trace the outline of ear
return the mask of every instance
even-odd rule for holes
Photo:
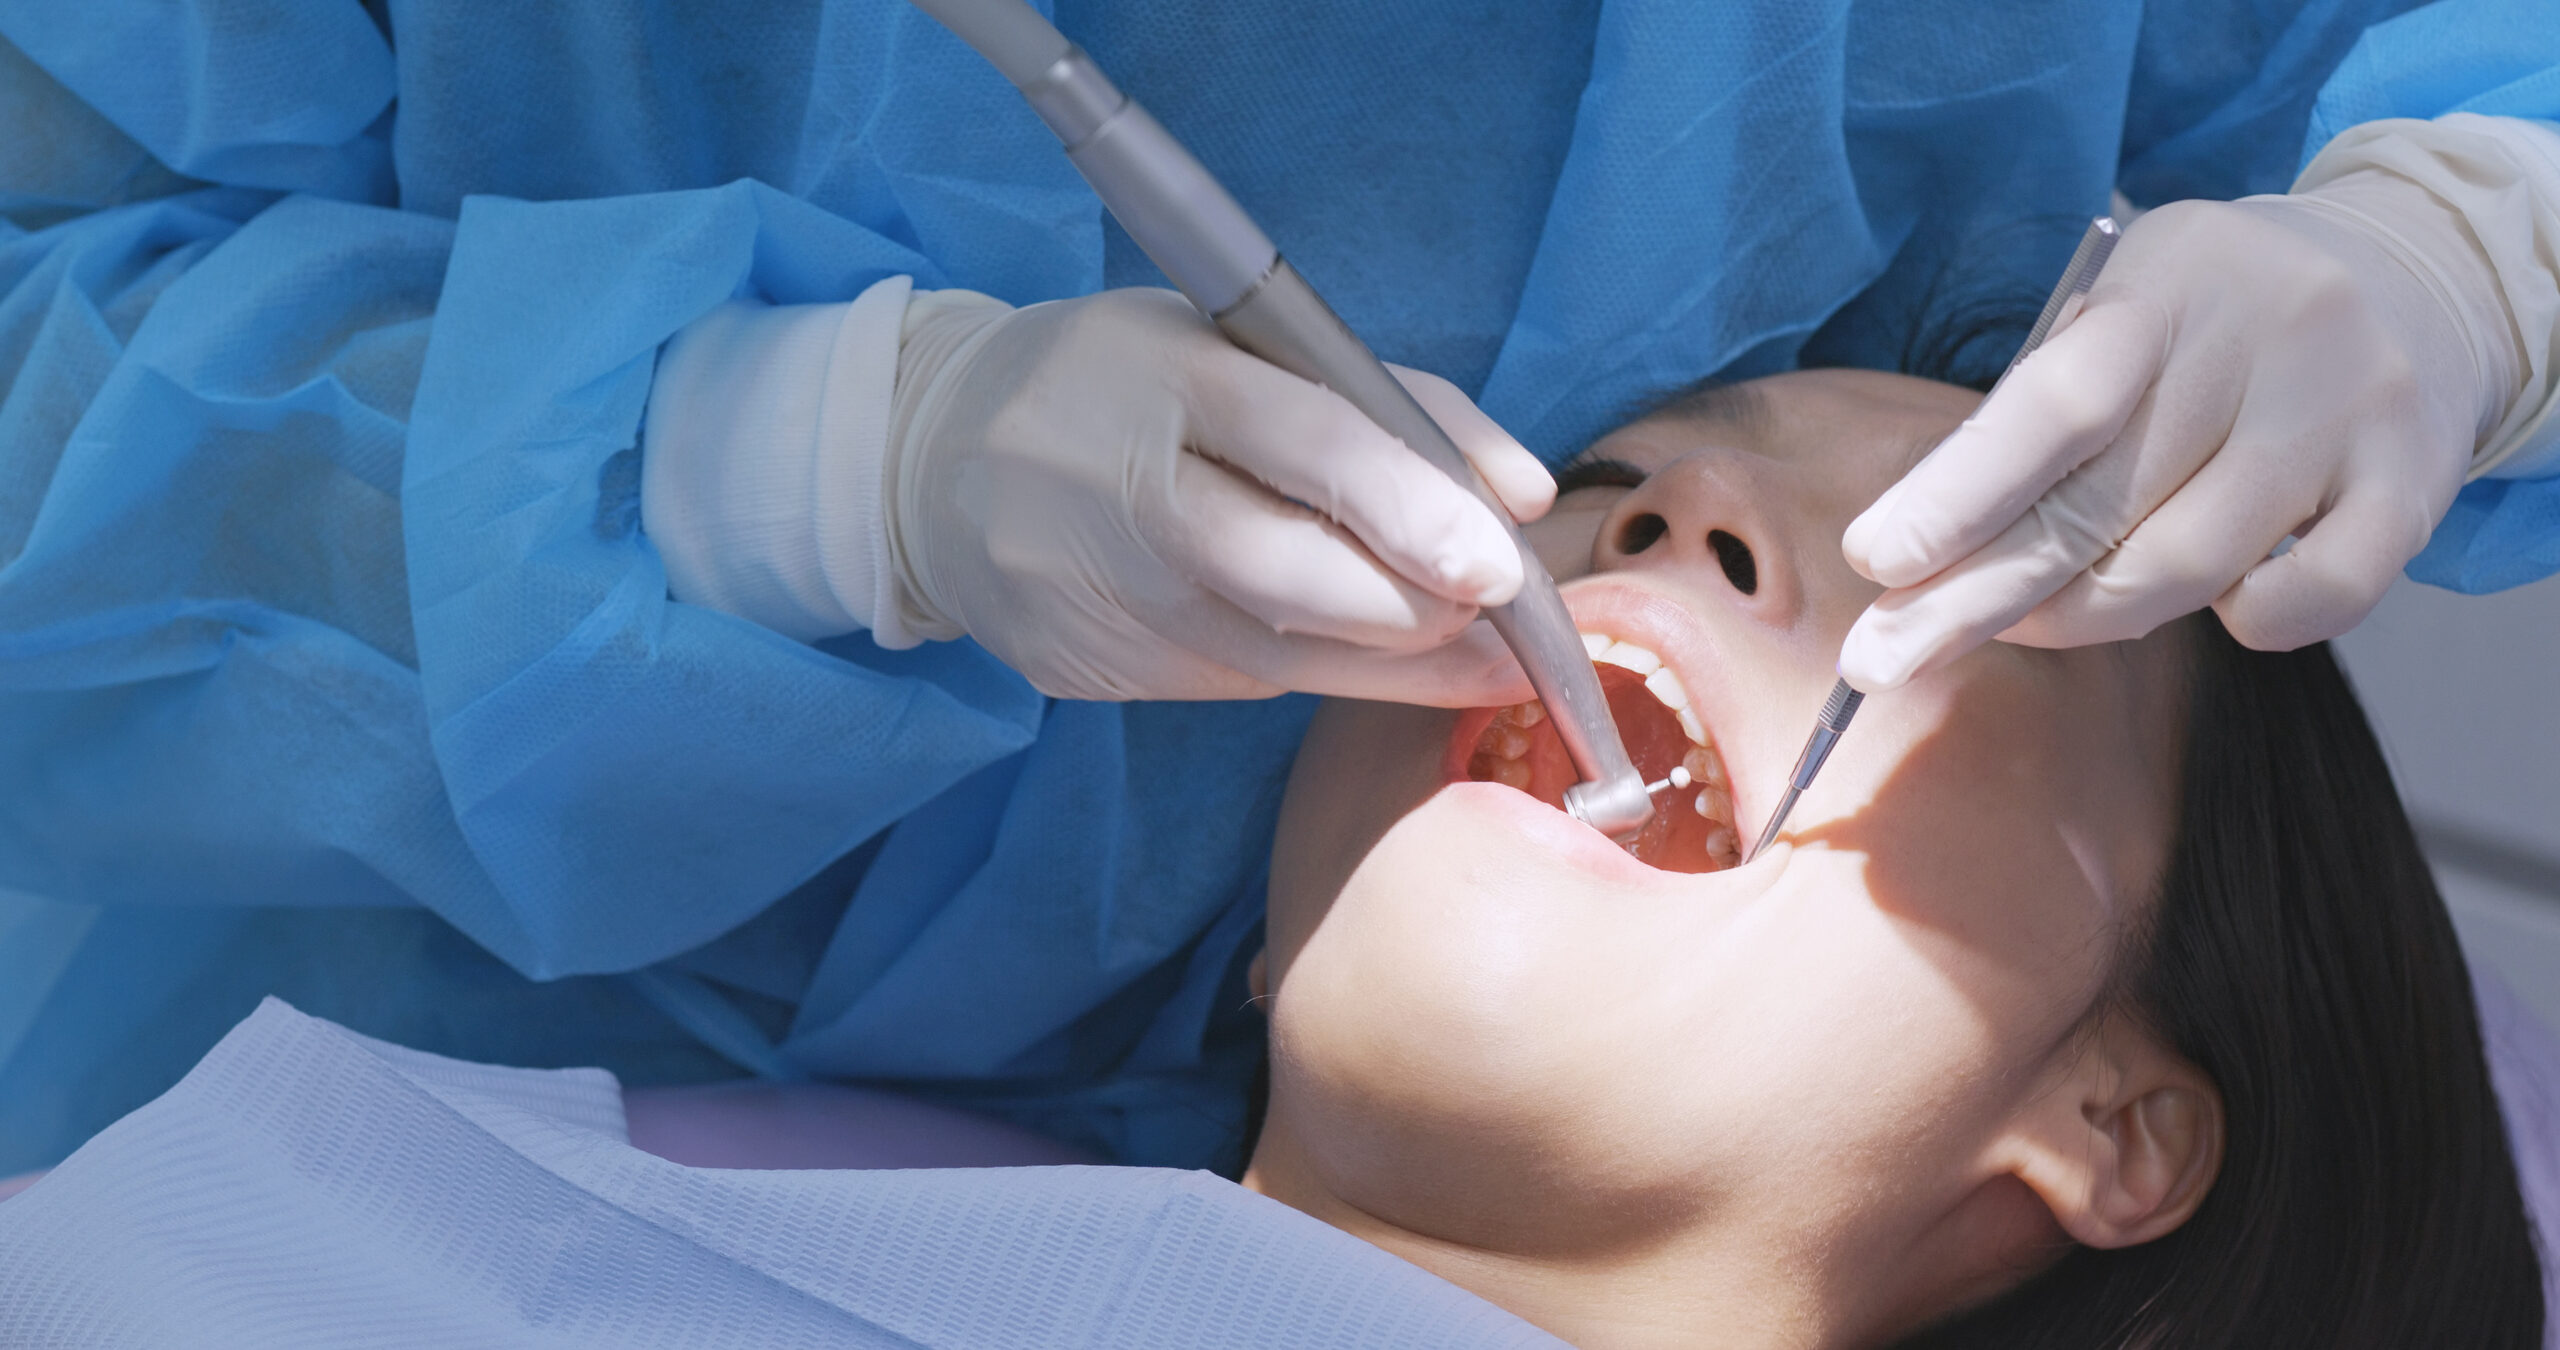
[[[1998,1162],[2037,1194],[2072,1238],[2092,1248],[2119,1248],[2148,1242],[2175,1230],[2196,1212],[2218,1173],[2224,1142],[2223,1106],[2217,1089],[2205,1075],[2129,1017],[2111,1013],[2095,1031],[2067,1050],[2043,1093],[2024,1104],[2000,1140]]]

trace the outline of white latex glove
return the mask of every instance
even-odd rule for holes
[[[736,615],[802,641],[865,630],[884,648],[971,634],[1052,694],[1090,698],[1231,698],[1300,690],[1475,706],[1526,697],[1526,680],[1474,608],[1508,599],[1521,581],[1517,555],[1492,512],[1334,395],[1237,351],[1171,292],[1122,291],[1022,310],[967,291],[912,292],[907,277],[888,277],[851,303],[781,306],[734,300],[690,323],[660,355],[643,434],[641,517],[677,599]],[[1523,520],[1544,513],[1554,480],[1452,385],[1426,373],[1397,372]]]
[[[2080,316],[2029,357],[1978,412],[1848,528],[1843,549],[1853,567],[1889,589],[1850,631],[1840,671],[1861,690],[1889,689],[1992,638],[2055,648],[2134,637],[2210,604],[2243,644],[2287,650],[2352,628],[2424,544],[2470,470],[2549,450],[2556,318],[2549,272],[2558,194],[2536,188],[2560,163],[2506,160],[2500,134],[2552,135],[2527,123],[2478,134],[2448,123],[2379,123],[2347,133],[2308,168],[2294,195],[2165,205],[2132,223]]]
[[[1171,291],[1123,290],[1017,310],[963,291],[920,295],[907,310],[882,482],[898,625],[921,637],[971,635],[1050,695],[1090,699],[1246,698],[1297,690],[1453,706],[1479,705],[1525,695],[1526,681],[1476,608],[1510,600],[1523,577],[1508,533],[1482,503],[1330,392],[1241,352]],[[1542,514],[1554,484],[1540,463],[1443,379],[1403,369],[1397,372],[1521,519]]]

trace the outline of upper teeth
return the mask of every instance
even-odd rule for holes
[[[1644,676],[1647,687],[1661,703],[1675,714],[1684,733],[1695,745],[1707,745],[1707,739],[1702,723],[1691,707],[1688,694],[1675,673],[1668,668],[1657,653],[1635,644],[1601,635],[1584,633],[1582,639],[1590,659],[1595,662],[1616,665]]]

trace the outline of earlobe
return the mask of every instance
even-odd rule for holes
[[[2081,1223],[2064,1222],[2077,1239],[2093,1247],[2122,1247],[2151,1241],[2181,1226],[2201,1203],[2219,1169],[2222,1134],[2218,1094],[2188,1086],[2161,1085],[2091,1121],[2092,1132],[2108,1135],[2114,1162],[2112,1174],[2095,1177],[2090,1212]]]
[[[2225,1136],[2220,1095],[2203,1073],[2131,1023],[2111,1017],[2046,1094],[2024,1106],[2009,1136],[2011,1170],[2043,1199],[2065,1231],[2090,1248],[2121,1248],[2149,1242],[2176,1230],[2198,1209],[2218,1173]]]

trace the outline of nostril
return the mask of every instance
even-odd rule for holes
[[[1625,522],[1620,529],[1617,541],[1618,552],[1629,555],[1641,553],[1661,539],[1668,531],[1667,521],[1658,514],[1647,512],[1638,514]]]
[[[1755,593],[1757,583],[1756,562],[1748,546],[1731,533],[1715,529],[1708,534],[1708,541],[1730,583],[1742,594],[1748,596]]]

